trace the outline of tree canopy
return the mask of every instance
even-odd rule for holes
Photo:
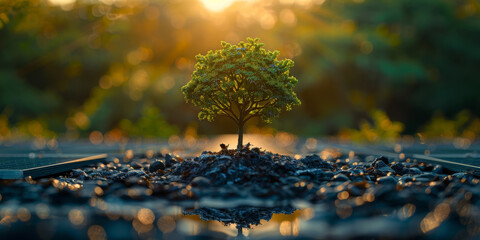
[[[278,117],[282,110],[291,110],[293,106],[301,103],[293,89],[298,81],[295,77],[290,76],[290,69],[295,63],[289,59],[278,60],[279,51],[270,51],[263,48],[264,44],[257,39],[247,38],[247,42],[241,42],[235,45],[222,41],[220,50],[210,51],[205,55],[196,55],[196,62],[191,81],[181,88],[186,100],[201,108],[198,116],[200,120],[213,121],[216,116],[224,116],[233,120],[239,127],[239,138],[243,131],[243,126],[250,118],[259,117],[264,121],[268,123],[272,122],[273,118]]]

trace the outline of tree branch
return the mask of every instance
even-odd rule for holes
[[[219,110],[223,112],[225,116],[227,116],[231,118],[237,122],[239,122],[239,120],[235,115],[233,112],[229,112],[228,109],[224,108],[221,107],[216,104],[213,104],[213,106],[217,107]]]
[[[246,109],[246,112],[249,112],[261,109],[270,104],[268,103],[271,101],[272,101],[270,97],[266,97],[266,98],[257,101],[253,101],[253,103],[250,107]],[[266,101],[266,102],[268,102],[263,105],[260,106],[259,104]],[[275,100],[276,102],[276,99]]]
[[[228,110],[229,106],[222,103],[216,99],[212,98],[213,101],[217,104],[223,107],[222,110]]]

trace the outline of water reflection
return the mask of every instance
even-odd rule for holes
[[[207,221],[215,220],[222,223],[226,226],[234,226],[237,230],[237,234],[236,239],[245,239],[248,234],[244,234],[244,229],[248,230],[255,226],[271,220],[274,214],[282,214],[291,215],[298,209],[288,206],[286,207],[274,207],[270,208],[262,207],[239,207],[223,209],[215,208],[197,208],[199,209],[190,208],[184,209],[183,214],[186,215],[198,215],[202,220]],[[280,225],[279,230],[282,235],[291,235],[292,230],[297,232],[298,236],[298,222],[296,228],[292,229],[291,221],[282,221]]]

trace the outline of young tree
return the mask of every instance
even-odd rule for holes
[[[247,42],[241,42],[235,45],[221,41],[222,50],[210,51],[205,55],[197,55],[195,68],[191,81],[181,88],[187,102],[192,102],[195,106],[199,106],[201,110],[198,115],[200,120],[206,119],[212,122],[215,116],[224,116],[233,120],[238,126],[238,140],[237,151],[241,150],[243,146],[243,127],[248,120],[254,117],[259,117],[267,123],[271,123],[273,118],[277,117],[282,110],[291,110],[292,106],[301,104],[293,89],[298,80],[289,74],[289,70],[295,63],[289,59],[278,60],[279,51],[270,51],[263,48],[264,43],[259,43],[257,39],[247,38]]]

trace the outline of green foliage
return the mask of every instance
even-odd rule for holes
[[[320,8],[337,17],[318,16],[329,23],[321,30],[313,27],[309,28],[311,34],[298,35],[303,49],[301,57],[307,62],[321,56],[322,60],[311,64],[304,64],[295,58],[302,75],[298,75],[302,80],[299,93],[305,105],[310,105],[308,111],[315,119],[325,121],[347,112],[350,119],[354,120],[375,108],[388,109],[392,118],[405,123],[407,132],[414,133],[437,111],[441,111],[450,118],[463,109],[468,109],[476,115],[480,115],[480,98],[477,97],[480,84],[476,65],[480,62],[480,49],[477,44],[480,40],[480,10],[478,1],[422,0],[365,0],[361,1],[326,1]],[[319,98],[326,101],[313,101]],[[338,124],[332,132],[342,125]],[[361,94],[360,98],[354,96]]]
[[[159,112],[158,108],[154,107],[145,107],[141,118],[137,122],[133,123],[127,119],[123,119],[120,123],[120,128],[124,131],[130,136],[134,137],[151,138],[165,138],[177,133],[179,131],[174,127],[167,123],[163,117]]]
[[[363,120],[360,124],[359,129],[346,129],[342,130],[341,135],[344,138],[351,140],[355,142],[364,143],[394,142],[394,141],[399,139],[404,128],[403,124],[399,122],[391,121],[388,117],[384,111],[376,110],[372,111],[370,115],[371,121]]]
[[[18,123],[14,126],[10,126],[10,124],[7,115],[3,114],[0,114],[0,143],[5,142],[11,142],[20,141],[28,139],[32,139],[36,141],[35,145],[38,146],[45,145],[46,141],[49,140],[54,141],[56,137],[55,132],[49,130],[45,122],[41,119],[29,120],[22,121]]]
[[[249,35],[258,36],[272,48],[282,51],[278,58],[289,58],[295,61],[295,69],[291,69],[291,74],[302,80],[294,87],[303,105],[286,114],[272,126],[291,132],[309,135],[336,134],[341,127],[357,127],[358,121],[373,109],[387,109],[392,120],[405,122],[405,132],[411,134],[428,129],[423,127],[437,111],[443,113],[447,121],[455,120],[455,114],[464,109],[470,111],[472,116],[480,116],[480,100],[477,96],[480,88],[477,66],[480,61],[480,4],[474,0],[372,0],[354,1],[350,0],[326,1],[322,4],[292,4],[287,1],[274,1],[267,6],[260,0],[246,4],[239,2],[227,11],[212,15],[204,10],[198,0],[168,1],[117,1],[111,5],[105,1],[78,1],[70,5],[56,5],[47,0],[0,0],[0,114],[7,116],[10,130],[31,120],[42,120],[47,128],[61,134],[67,132],[83,137],[93,130],[106,132],[118,126],[121,119],[130,119],[134,122],[145,104],[156,105],[168,120],[183,129],[193,119],[195,110],[186,106],[183,94],[175,87],[185,84],[194,69],[192,62],[196,53],[214,49],[222,39],[235,43]],[[215,134],[225,132],[230,126],[222,122],[214,125],[202,122],[200,134]],[[264,24],[263,15],[271,17],[273,24]],[[463,130],[453,131],[462,134]]]
[[[198,119],[212,121],[217,115],[229,117],[240,126],[253,117],[259,117],[269,124],[283,110],[291,110],[294,105],[299,105],[300,101],[293,90],[298,80],[290,74],[290,69],[295,63],[289,59],[278,60],[279,51],[270,51],[263,48],[264,43],[259,43],[257,39],[248,38],[246,42],[240,42],[237,46],[226,42],[221,42],[222,50],[210,51],[205,55],[197,55],[195,68],[191,81],[181,88],[186,100],[201,108]]]
[[[461,111],[452,119],[446,119],[443,115],[439,114],[435,114],[430,121],[423,129],[421,136],[429,140],[436,140],[443,139],[447,140],[452,139],[459,136],[468,139],[472,141],[480,135],[480,119],[471,115],[471,113],[467,111]]]

